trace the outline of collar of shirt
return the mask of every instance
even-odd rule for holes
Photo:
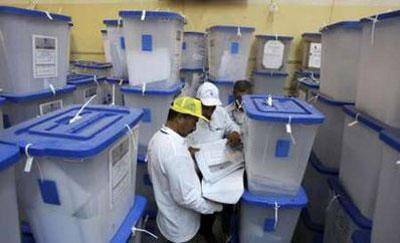
[[[185,143],[185,139],[176,132],[170,128],[164,125],[163,125],[161,129],[159,130],[162,132],[169,135],[174,139],[179,142],[183,144]]]

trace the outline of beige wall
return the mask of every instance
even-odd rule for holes
[[[103,26],[102,20],[106,18],[117,18],[119,9],[166,9],[183,13],[188,18],[188,23],[185,27],[186,30],[204,31],[209,25],[223,24],[246,25],[256,27],[256,34],[280,34],[291,35],[295,37],[292,48],[289,63],[289,69],[292,74],[294,69],[298,68],[301,59],[299,45],[301,37],[301,33],[309,31],[317,31],[322,25],[340,20],[355,19],[391,9],[400,8],[400,0],[275,0],[190,0],[97,0],[41,0],[35,7],[39,9],[62,13],[69,15],[73,18],[74,26],[72,32],[72,59],[83,59],[104,60],[100,30]],[[18,1],[0,0],[0,2],[7,2],[24,6],[28,6],[29,1],[17,0]],[[268,9],[271,2],[277,3],[278,11],[272,14]]]

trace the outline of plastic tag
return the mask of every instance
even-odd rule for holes
[[[239,43],[237,42],[231,42],[231,46],[230,50],[231,54],[238,54],[239,52]]]
[[[146,83],[143,83],[142,86],[142,95],[144,96],[145,95],[146,87]]]
[[[289,116],[289,119],[287,124],[286,125],[286,132],[289,134],[293,144],[296,144],[296,142],[292,132],[291,121],[291,116]]]
[[[43,202],[47,204],[56,205],[61,205],[61,203],[59,197],[57,186],[55,181],[49,180],[38,180],[39,186],[40,191]]]
[[[99,81],[98,83],[97,75],[94,75],[94,82],[95,82],[98,87],[99,85]]]
[[[355,117],[355,120],[347,125],[349,127],[351,127],[357,124],[358,124],[358,118],[360,114],[358,112]]]
[[[93,95],[86,103],[82,105],[82,106],[75,115],[74,117],[69,120],[69,122],[70,124],[82,118],[80,115],[86,106],[90,105],[88,104],[98,95]]]
[[[120,37],[120,46],[122,50],[125,50],[125,41],[124,37]]]
[[[240,26],[238,26],[237,33],[238,36],[241,36],[241,31]]]
[[[288,157],[290,150],[290,141],[288,140],[283,139],[279,139],[276,144],[275,151],[275,157],[280,158],[284,158]]]
[[[50,83],[49,86],[50,89],[54,96],[55,94],[56,96],[56,91],[53,85]]]
[[[141,17],[141,21],[144,21],[146,16],[146,10],[143,10],[142,13]]]
[[[53,18],[49,12],[47,11],[43,11],[46,15],[48,18],[48,19],[53,20]]]
[[[142,51],[147,51],[151,52],[152,50],[152,35],[147,34],[143,34],[145,35],[142,35]]]
[[[286,125],[286,132],[290,134],[291,133],[292,133],[291,125],[289,123],[287,124]]]
[[[135,231],[142,232],[146,233],[147,234],[156,239],[159,239],[157,238],[159,237],[154,234],[148,231],[148,230],[138,228],[137,229],[134,225],[131,230],[134,236]]]
[[[28,157],[26,161],[25,167],[24,168],[24,172],[29,173],[31,170],[32,165],[33,161],[34,158],[32,157]]]
[[[272,106],[271,107],[273,106],[273,102],[272,97],[273,96],[269,95],[268,94],[267,101],[268,106]]]
[[[122,20],[123,19],[119,18],[117,20],[117,27],[120,28],[118,27],[122,26],[122,22],[121,24]]]
[[[278,223],[279,218],[278,217],[278,211],[280,207],[277,202],[275,202],[274,213],[275,219],[274,230],[276,230]]]
[[[29,173],[31,170],[34,157],[33,159],[33,157],[29,155],[29,151],[28,151],[30,146],[32,146],[32,143],[31,145],[30,143],[25,146],[25,154],[27,158],[26,163],[24,168],[24,172]]]

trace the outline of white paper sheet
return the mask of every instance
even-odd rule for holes
[[[204,197],[210,200],[221,203],[228,204],[236,204],[240,199],[244,191],[244,187],[243,178],[244,168],[237,170],[226,176],[222,179],[214,183],[210,183],[202,179],[202,193]]]
[[[283,63],[284,51],[285,47],[283,43],[281,41],[277,40],[270,40],[265,43],[264,48],[262,63],[263,67],[265,68],[274,69],[278,69],[282,67]]]
[[[240,168],[244,167],[244,157],[242,151],[238,150],[232,150],[227,144],[227,139],[222,139],[210,143],[193,146],[200,149],[200,151],[196,153],[196,161],[199,168],[203,176],[203,180],[204,180],[210,183],[214,183],[228,175],[234,171]]]
[[[312,68],[320,68],[321,64],[321,43],[310,43],[309,58],[308,62],[308,66]]]

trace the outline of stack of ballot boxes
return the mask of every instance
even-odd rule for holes
[[[240,227],[240,242],[291,242],[296,225],[302,209],[307,205],[308,199],[301,184],[311,150],[318,127],[324,122],[324,115],[304,100],[280,96],[262,95],[244,96],[244,108],[246,116],[243,131],[245,163],[248,187],[242,197],[241,204]]]
[[[343,111],[345,117],[340,160],[339,181],[333,189],[342,188],[339,198],[335,200],[327,214],[325,222],[325,242],[351,242],[358,237],[357,231],[371,231],[371,242],[398,242],[400,237],[395,226],[398,222],[398,206],[399,198],[396,187],[398,183],[398,132],[396,132],[400,127],[399,98],[400,84],[398,80],[399,71],[395,64],[399,61],[397,48],[399,41],[394,34],[400,23],[400,11],[393,11],[379,14],[361,19],[360,37],[357,45],[360,49],[359,59],[357,61],[357,78],[355,99],[355,106],[344,106]],[[345,198],[353,206],[351,211],[344,201]],[[350,220],[345,219],[342,215],[350,215]],[[353,217],[354,212],[358,213],[359,217]]]

